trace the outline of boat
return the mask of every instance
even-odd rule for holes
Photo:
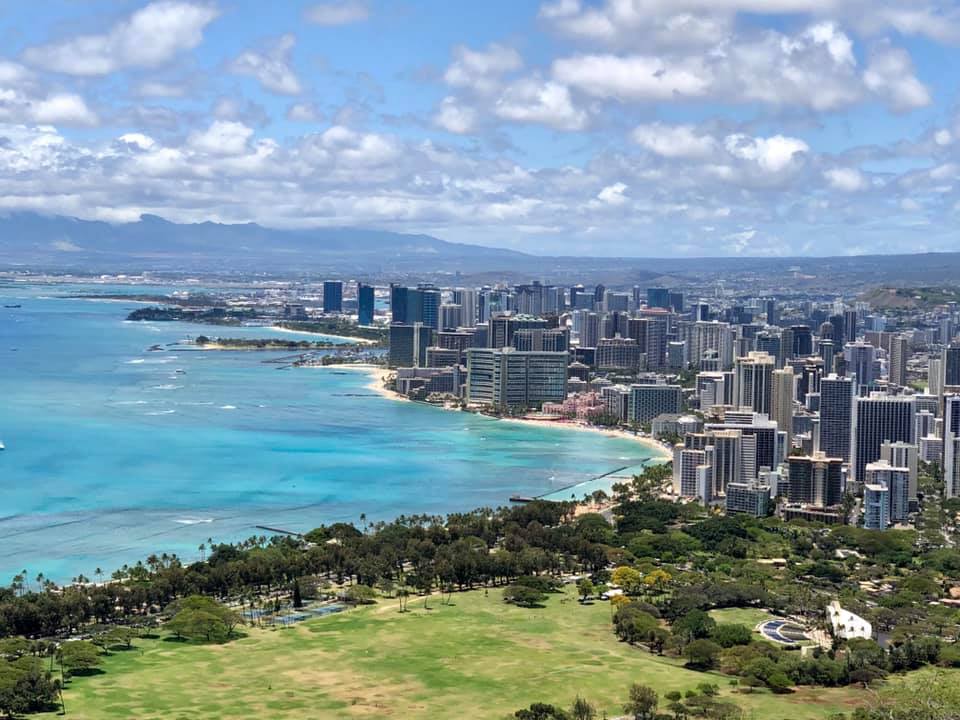
[[[22,305],[18,304],[12,304],[10,305],[5,305],[3,306],[7,309],[18,309],[22,307]]]
[[[5,450],[5,446],[3,442],[1,440],[0,443],[0,451],[1,451]]]

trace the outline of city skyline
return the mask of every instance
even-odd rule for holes
[[[819,0],[700,2],[526,2],[458,8],[424,1],[399,5],[351,0],[284,4],[253,15],[253,4],[160,0],[10,7],[2,23],[6,46],[0,65],[3,211],[34,210],[121,223],[151,212],[177,222],[257,222],[269,227],[354,226],[427,233],[449,240],[551,255],[632,256],[787,256],[939,251],[955,249],[957,150],[954,82],[949,73],[960,35],[960,14],[952,2],[847,3]]]

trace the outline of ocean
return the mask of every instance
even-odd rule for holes
[[[141,305],[131,301],[98,301],[59,296],[87,292],[158,292],[154,287],[20,284],[0,286],[0,439],[7,447],[0,454],[0,584],[25,569],[31,582],[40,573],[59,582],[134,563],[152,553],[176,553],[186,560],[199,559],[201,543],[231,541],[268,533],[257,525],[303,532],[324,523],[389,520],[403,514],[438,514],[506,504],[512,494],[534,496],[561,490],[621,467],[642,465],[652,452],[640,443],[599,434],[525,425],[387,399],[367,388],[368,374],[331,368],[292,368],[266,362],[289,353],[200,351],[186,348],[148,349],[198,335],[298,338],[264,328],[226,328],[167,322],[126,322],[127,312]]]

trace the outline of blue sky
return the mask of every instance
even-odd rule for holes
[[[125,223],[149,212],[179,221],[258,222],[275,227],[350,226],[376,227],[542,253],[628,255],[820,255],[960,249],[955,229],[960,211],[960,124],[955,67],[960,63],[960,7],[936,0],[576,0],[464,2],[348,0],[317,2],[46,0],[41,3],[5,3],[0,28],[0,211],[31,210]]]

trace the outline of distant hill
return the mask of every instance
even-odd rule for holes
[[[29,213],[16,213],[0,218],[0,263],[53,267],[124,267],[137,266],[152,269],[254,269],[277,270],[363,267],[367,271],[394,268],[457,269],[477,263],[488,269],[508,268],[537,261],[534,257],[515,251],[447,242],[431,236],[352,228],[325,228],[305,230],[283,230],[266,228],[256,224],[221,224],[217,223],[177,224],[152,215],[144,215],[137,223],[119,224]]]

